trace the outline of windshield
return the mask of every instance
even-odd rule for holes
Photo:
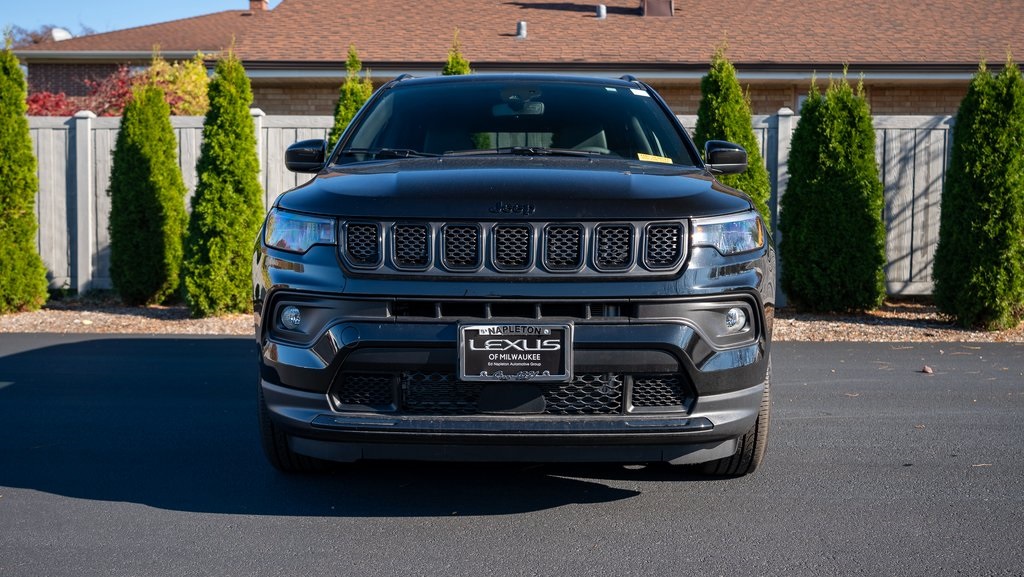
[[[633,86],[605,85],[574,82],[525,79],[521,81],[440,82],[435,84],[398,84],[388,90],[363,117],[334,162],[342,163],[421,156],[511,154],[609,157],[692,166],[697,164],[672,121],[658,104],[645,90]]]

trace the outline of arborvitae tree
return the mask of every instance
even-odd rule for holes
[[[1013,327],[1020,323],[1024,314],[1024,80],[1018,67],[1009,58],[1004,70],[993,78],[982,62],[959,108],[953,130],[953,147],[942,196],[940,234],[933,267],[934,297],[939,310],[955,317],[965,327],[978,326],[989,329]]]
[[[454,34],[452,46],[449,50],[447,62],[442,71],[442,75],[462,75],[471,74],[470,62],[461,54],[461,45],[458,36],[458,29],[456,28]]]
[[[177,160],[177,142],[169,119],[170,109],[162,89],[152,85],[136,88],[134,97],[125,107],[113,155],[113,164],[108,192],[111,197],[110,223],[111,281],[124,302],[131,305],[158,304],[177,292],[183,252],[183,240],[187,219],[185,208],[186,189]]]
[[[871,309],[879,305],[884,297],[885,231],[882,215],[884,198],[875,157],[875,135],[862,84],[855,93],[844,75],[841,82],[831,82],[825,95],[820,94],[813,82],[809,96],[801,109],[801,119],[794,133],[789,164],[790,180],[782,203],[779,226],[781,232],[780,253],[783,271],[782,286],[791,302],[801,309],[816,311],[838,311]]]
[[[340,95],[335,107],[334,118],[334,124],[330,132],[328,150],[332,149],[357,112],[373,93],[373,86],[368,73],[361,80],[359,74],[362,68],[362,64],[354,45],[350,45],[346,64],[347,76],[340,88]]]
[[[768,203],[770,195],[770,182],[753,129],[749,102],[737,79],[735,68],[725,56],[724,49],[719,48],[714,55],[709,72],[702,78],[701,85],[702,96],[699,107],[694,141],[701,150],[708,140],[725,140],[739,144],[745,148],[748,154],[748,169],[740,174],[718,176],[722,183],[741,190],[749,195],[769,227],[772,221]]]
[[[198,183],[192,202],[185,253],[183,284],[185,299],[194,317],[251,311],[251,257],[255,239],[263,217],[262,192],[258,179],[259,172],[254,125],[249,110],[252,99],[251,87],[242,64],[232,52],[217,63],[209,88],[210,106],[205,118],[200,160],[197,165]]]
[[[36,242],[37,223],[35,211],[35,198],[38,188],[35,159],[26,114],[27,85],[17,59],[11,50],[9,36],[6,47],[0,52],[0,313],[35,310],[44,304],[48,296],[46,270],[38,253]]]

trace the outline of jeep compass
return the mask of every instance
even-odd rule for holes
[[[286,472],[316,471],[330,463],[382,459],[484,461],[667,463],[693,465],[712,475],[737,476],[752,472],[764,457],[769,421],[775,254],[766,226],[746,194],[718,183],[715,175],[746,170],[747,154],[738,144],[710,140],[700,152],[659,94],[639,80],[508,74],[426,78],[399,77],[376,90],[331,151],[323,140],[301,140],[285,151],[288,169],[313,175],[309,182],[279,196],[268,212],[252,261],[259,352],[258,414],[263,447],[271,464]]]

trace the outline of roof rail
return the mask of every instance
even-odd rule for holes
[[[634,75],[630,74],[625,74],[620,77],[620,80],[631,82],[639,83],[640,81]]]
[[[412,75],[408,73],[402,73],[393,79],[392,82],[399,82],[408,79],[413,78],[413,75]]]

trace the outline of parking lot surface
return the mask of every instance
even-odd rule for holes
[[[0,334],[0,575],[266,575],[289,574],[384,575],[1021,575],[1024,571],[1024,474],[1024,344],[945,344],[777,343],[774,349],[773,417],[766,465],[752,476],[736,480],[711,480],[667,467],[371,463],[313,477],[282,476],[268,466],[260,452],[255,419],[256,350],[251,338],[152,338],[116,336]]]

